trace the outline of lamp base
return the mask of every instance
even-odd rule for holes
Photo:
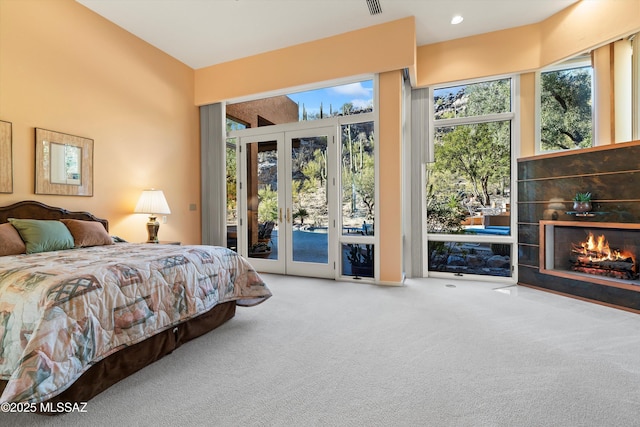
[[[148,238],[147,243],[157,243],[159,242],[158,237],[158,232],[160,224],[157,220],[156,216],[150,216],[147,225]]]

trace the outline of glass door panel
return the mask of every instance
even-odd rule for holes
[[[288,229],[287,240],[287,273],[323,277],[334,277],[333,253],[330,242],[334,232],[331,226],[331,212],[333,188],[329,183],[333,176],[333,169],[330,164],[333,157],[329,141],[334,142],[335,128],[325,128],[286,133],[287,151],[291,155],[287,160],[287,208],[286,212]]]
[[[327,238],[328,226],[327,159],[327,136],[299,138],[291,138],[291,178],[292,200],[291,210],[292,214],[292,239],[293,261],[320,263],[326,264],[328,260]]]
[[[284,272],[284,263],[281,255],[278,232],[282,223],[281,218],[282,207],[281,185],[280,148],[283,142],[282,134],[242,138],[242,154],[244,175],[242,193],[245,206],[242,253],[250,259],[255,268],[264,271],[279,273]]]

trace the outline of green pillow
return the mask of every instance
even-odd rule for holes
[[[62,222],[55,220],[45,220],[19,219],[9,218],[8,220],[19,233],[26,246],[26,254],[42,252],[70,249],[74,247],[74,239],[67,227]]]

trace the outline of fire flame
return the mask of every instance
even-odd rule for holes
[[[611,249],[604,235],[601,235],[596,238],[590,231],[587,240],[577,244],[572,244],[572,248],[573,252],[582,255],[581,259],[587,261],[595,262],[608,261],[614,261],[631,259],[635,263],[634,255],[628,251],[615,249]]]

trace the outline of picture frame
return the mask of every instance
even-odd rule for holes
[[[12,122],[0,121],[0,193],[13,193],[13,171],[12,164],[13,166],[12,149]]]
[[[35,193],[40,194],[74,196],[93,196],[93,139],[37,128],[35,132]]]

